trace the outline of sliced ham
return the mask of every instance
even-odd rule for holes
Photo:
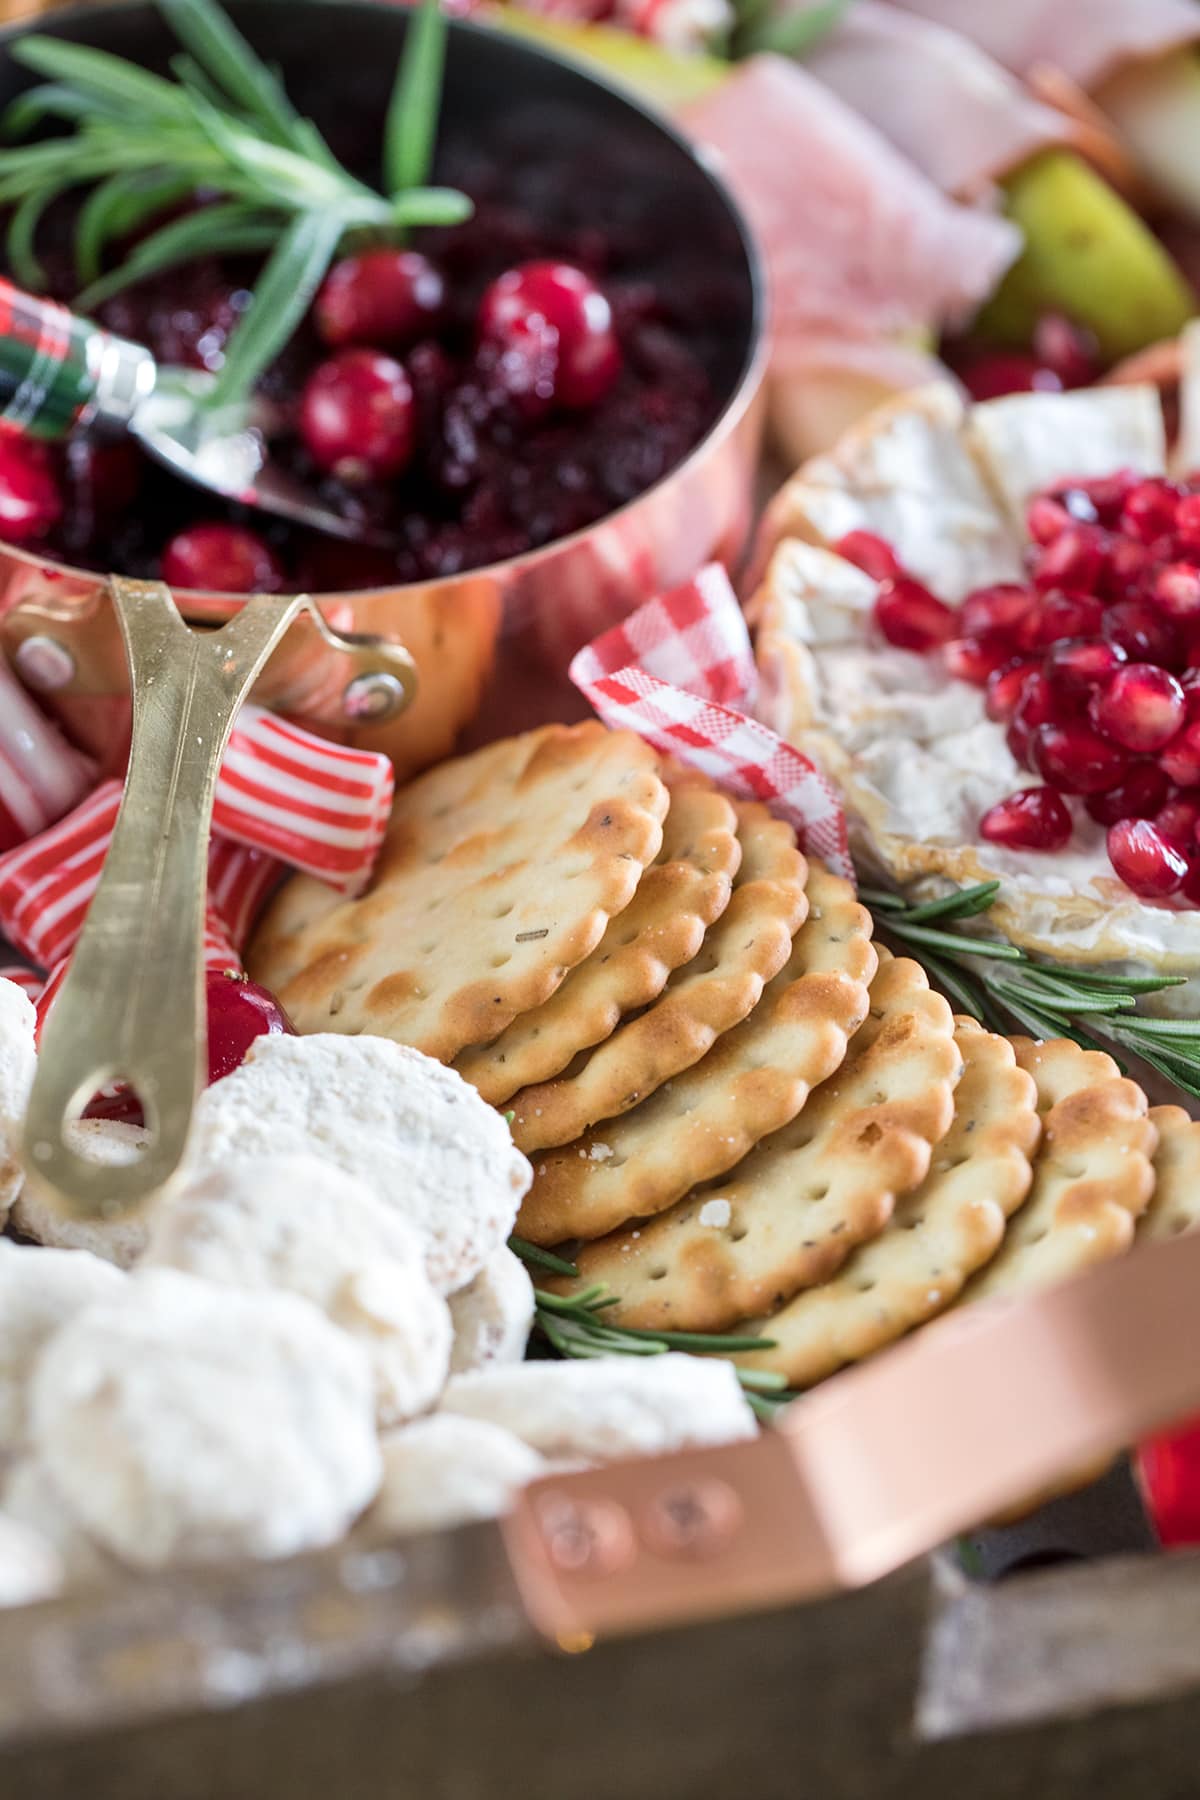
[[[972,197],[1042,148],[1072,141],[1075,127],[1064,115],[1034,99],[1007,70],[959,34],[876,0],[857,0],[835,27],[806,53],[804,66],[879,130],[929,178],[948,193]]]
[[[1200,38],[1200,8],[1191,0],[891,0],[897,7],[962,34],[1014,73],[1025,77],[1040,63],[1063,69],[1081,88],[1090,89],[1128,62],[1158,56]]]

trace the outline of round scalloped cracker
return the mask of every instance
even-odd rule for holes
[[[610,922],[600,943],[543,1004],[519,1015],[490,1045],[468,1049],[455,1061],[458,1069],[492,1105],[503,1105],[519,1088],[558,1076],[577,1053],[606,1039],[625,1015],[650,1003],[661,991],[671,973],[699,952],[706,930],[726,909],[741,856],[735,809],[705,776],[679,768],[662,771],[671,797],[659,855],[646,870],[631,902]]]
[[[1148,1116],[1159,1136],[1153,1159],[1155,1189],[1149,1204],[1138,1220],[1135,1233],[1137,1241],[1161,1241],[1181,1235],[1200,1226],[1200,1122],[1192,1118],[1180,1106],[1163,1105],[1150,1108]]]
[[[1032,1178],[1031,1161],[1040,1133],[1034,1080],[1017,1063],[1008,1039],[985,1031],[975,1020],[958,1017],[955,1036],[963,1058],[963,1073],[954,1095],[954,1121],[935,1151],[929,1173],[920,1186],[899,1202],[881,1235],[854,1251],[834,1280],[802,1292],[772,1315],[752,1321],[744,1328],[775,1341],[773,1349],[740,1354],[734,1359],[745,1368],[779,1371],[793,1387],[809,1387],[849,1363],[862,1360],[944,1310],[955,1299],[969,1276],[989,1260],[1003,1241],[1006,1221],[1026,1197]]]
[[[812,861],[807,884],[808,917],[793,941],[791,955],[745,1021],[724,1035],[702,1059],[622,1117],[604,1123],[574,1143],[539,1156],[517,1229],[538,1245],[600,1236],[630,1219],[657,1214],[699,1184],[730,1170],[760,1139],[781,1128],[799,1112],[812,1089],[841,1066],[849,1039],[866,1018],[869,986],[877,965],[870,914],[858,904],[849,883]]]
[[[632,732],[610,732],[592,722],[570,727],[549,725],[438,766],[399,793],[373,885],[362,899],[344,901],[310,878],[294,878],[269,911],[248,958],[255,977],[276,992],[300,1031],[384,1035],[447,1062],[467,1046],[491,1040],[521,1012],[541,1004],[600,941],[611,917],[629,905],[645,867],[659,851],[668,798],[654,752]]]
[[[949,1005],[929,988],[923,969],[907,958],[885,958],[871,987],[869,1016],[854,1038],[842,1068],[812,1095],[795,1120],[751,1151],[726,1180],[698,1190],[649,1222],[585,1245],[577,1260],[581,1285],[603,1282],[617,1301],[607,1316],[628,1325],[717,1332],[780,1305],[804,1287],[828,1280],[856,1245],[877,1235],[888,1222],[897,1198],[919,1186],[928,1172],[933,1148],[950,1128],[962,1062]]]
[[[1103,1052],[1083,1050],[1070,1039],[1054,1039],[1041,1042],[1018,1036],[1012,1040],[1018,1064],[1034,1077],[1043,1129],[1029,1197],[1010,1222],[998,1254],[963,1290],[958,1304],[1040,1290],[1126,1251],[1133,1242],[1136,1221],[1150,1201],[1155,1179],[1152,1160],[1158,1138],[1144,1093],[1134,1082],[1120,1076],[1113,1059]]]
[[[742,858],[728,907],[707,934],[697,955],[671,977],[657,1002],[621,1026],[556,1080],[521,1089],[512,1099],[514,1142],[526,1152],[573,1141],[597,1122],[623,1114],[706,1054],[718,1037],[746,1017],[759,1000],[765,985],[787,961],[794,934],[805,921],[807,862],[796,847],[795,832],[756,802],[735,802]]]

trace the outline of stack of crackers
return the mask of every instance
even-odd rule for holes
[[[1069,1042],[1000,1037],[953,1013],[916,963],[872,943],[872,922],[848,883],[800,851],[791,827],[655,753],[637,736],[590,725],[542,728],[439,766],[401,794],[371,893],[348,901],[309,877],[294,878],[273,906],[252,949],[251,972],[278,993],[300,1030],[387,1035],[454,1065],[510,1122],[535,1171],[517,1229],[533,1243],[571,1254],[583,1288],[602,1281],[614,1299],[605,1321],[650,1329],[760,1335],[765,1345],[736,1359],[806,1387],[957,1303],[1040,1288],[1129,1248],[1135,1235],[1164,1236],[1192,1227],[1200,1210],[1200,1127],[1176,1107],[1153,1107],[1107,1056]]]

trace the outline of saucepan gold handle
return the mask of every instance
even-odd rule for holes
[[[38,1069],[26,1118],[24,1145],[25,1178],[66,1210],[85,1217],[120,1217],[169,1184],[183,1162],[195,1101],[207,1067],[202,953],[209,831],[216,779],[234,719],[269,656],[297,616],[316,609],[307,597],[256,596],[220,631],[193,632],[182,620],[165,585],[114,578],[110,586],[126,649],[133,697],[132,745],[123,799],[105,867],[67,976],[44,1026]],[[99,1087],[113,1080],[126,1081],[141,1100],[151,1138],[140,1158],[123,1167],[100,1166],[73,1149],[65,1132]],[[411,660],[398,646],[379,644],[380,665],[411,694],[416,682]]]

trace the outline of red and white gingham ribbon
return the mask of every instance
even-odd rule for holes
[[[388,822],[394,787],[394,772],[386,755],[334,745],[256,706],[245,706],[235,724],[217,785],[213,816],[213,832],[277,856],[346,893],[358,893],[366,885]]]
[[[651,601],[577,653],[568,673],[607,725],[635,731],[662,752],[673,754],[744,798],[761,801],[795,827],[803,848],[822,858],[831,869],[853,881],[844,813],[835,787],[809,759],[739,707],[754,700],[755,668],[747,626],[724,569],[710,564],[687,583]]]
[[[284,863],[264,851],[236,843],[229,839],[214,837],[210,845],[208,879],[209,897],[212,909],[223,922],[229,943],[238,951],[244,946],[266,900],[286,872]]]

